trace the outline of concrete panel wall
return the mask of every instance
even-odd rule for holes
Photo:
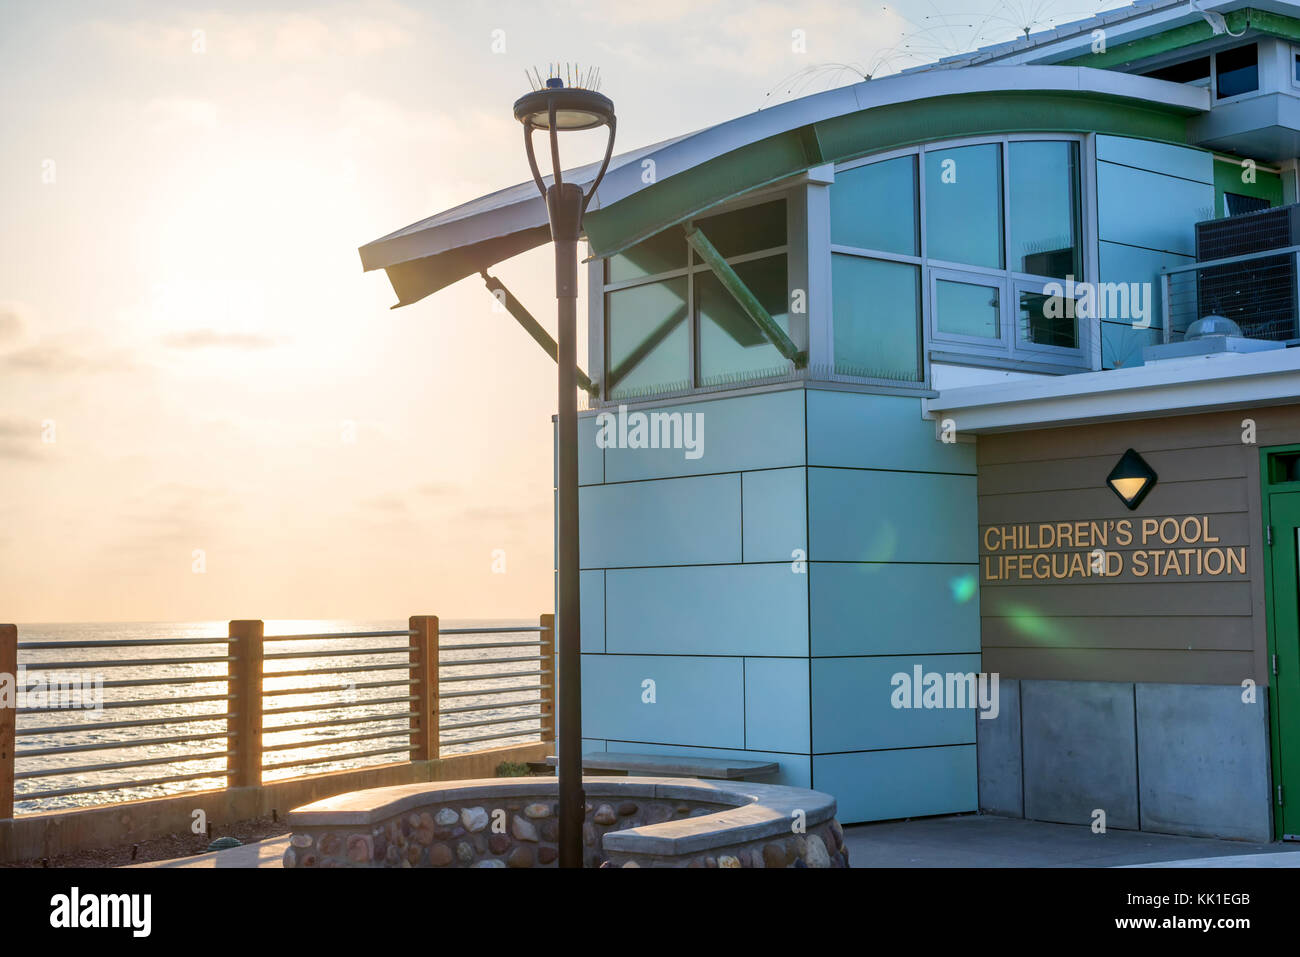
[[[977,739],[979,808],[986,813],[1015,817],[1024,817],[1023,772],[1020,682],[1013,679],[999,681],[999,708],[996,718],[978,718],[975,722]]]
[[[1134,702],[1132,685],[1106,682],[1021,681],[1021,701],[1025,816],[1032,819],[1091,826],[1095,809],[1104,810],[1107,827],[1138,829],[1139,821]]]
[[[1257,688],[1255,702],[1243,701],[1243,689],[1231,686],[1203,686],[1140,683],[1136,684],[1136,711],[1142,830],[1266,842],[1272,838],[1267,689]]]

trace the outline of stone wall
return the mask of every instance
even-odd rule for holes
[[[831,797],[802,789],[740,783],[648,778],[593,778],[585,783],[588,799],[583,830],[584,864],[589,867],[848,867],[848,854]],[[349,867],[434,867],[523,868],[556,866],[558,830],[555,778],[526,778],[382,788],[332,798],[292,812],[293,836],[283,862],[286,868]]]

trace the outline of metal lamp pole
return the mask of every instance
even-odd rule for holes
[[[558,380],[558,688],[551,691],[558,694],[558,862],[560,867],[581,867],[583,854],[582,831],[586,813],[582,772],[578,479],[576,316],[577,308],[577,244],[581,234],[583,213],[609,165],[615,134],[615,119],[612,101],[593,90],[564,86],[560,79],[549,79],[545,87],[525,95],[514,104],[515,117],[523,123],[527,156],[534,180],[546,202],[555,252],[558,323],[557,346]],[[604,160],[590,190],[584,195],[581,186],[563,181],[558,149],[558,131],[590,129],[604,125],[610,129]],[[546,186],[537,165],[532,143],[532,131],[539,128],[549,130],[554,184]]]

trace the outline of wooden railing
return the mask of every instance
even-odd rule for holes
[[[226,636],[20,641],[15,625],[0,625],[0,820],[14,817],[15,804],[98,794],[121,800],[122,792],[207,781],[217,787],[238,788],[297,778],[329,764],[373,768],[378,763],[437,761],[443,754],[479,751],[489,743],[553,741],[554,620],[545,614],[537,625],[440,629],[438,616],[413,616],[405,630],[265,636],[262,620],[232,620]],[[84,752],[133,751],[153,749],[150,755],[86,764],[70,757]],[[13,694],[33,687],[33,674],[54,702],[23,703]],[[164,649],[162,656],[110,657],[125,648]],[[71,778],[70,785],[30,789],[23,782]],[[59,706],[74,690],[78,698],[76,715]],[[95,721],[79,720],[93,710]],[[216,653],[193,655],[201,647]],[[38,746],[18,747],[33,738]],[[122,717],[100,720],[106,712]]]

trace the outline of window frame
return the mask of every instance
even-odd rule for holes
[[[1265,89],[1265,64],[1259,36],[1253,36],[1245,42],[1223,47],[1213,51],[1211,57],[1212,61],[1211,92],[1214,105],[1241,101],[1247,98],[1261,95]],[[1226,96],[1219,96],[1219,56],[1224,53],[1247,47],[1254,46],[1256,53],[1256,89]]]
[[[749,195],[708,209],[680,224],[667,228],[681,231],[681,243],[686,252],[686,266],[655,274],[608,282],[608,257],[593,258],[589,264],[589,354],[593,359],[593,377],[599,376],[599,401],[603,403],[634,403],[722,390],[726,385],[701,383],[699,322],[694,275],[712,272],[706,263],[695,262],[696,256],[686,239],[682,228],[714,216],[779,201],[785,204],[786,239],[785,244],[725,258],[729,266],[780,255],[786,256],[787,284],[787,304],[796,279],[795,258],[807,250],[807,230],[795,209],[802,187],[785,184],[756,191]],[[607,374],[611,367],[609,348],[607,295],[627,289],[682,277],[687,279],[686,305],[689,337],[688,380],[691,384],[686,390],[668,390],[650,395],[611,397]],[[790,335],[796,341],[807,341],[809,334],[808,315],[790,315]],[[771,381],[771,377],[756,377],[753,384],[758,385]]]
[[[915,264],[921,268],[920,330],[923,372],[921,381],[915,383],[832,374],[832,380],[858,384],[930,388],[932,363],[939,354],[944,362],[963,362],[994,367],[1035,365],[1045,371],[1085,371],[1095,368],[1100,329],[1095,318],[1076,325],[1077,349],[1021,341],[1019,336],[1018,313],[1020,291],[1041,292],[1050,283],[1064,283],[1064,279],[1028,274],[1012,268],[1010,144],[1018,142],[1067,142],[1076,144],[1078,163],[1078,239],[1080,250],[1080,275],[1074,277],[1074,282],[1096,282],[1095,153],[1092,134],[1060,132],[1035,132],[953,138],[915,145],[836,164],[836,173],[915,154],[917,166],[917,209],[920,256],[914,256],[831,243],[830,253]],[[926,219],[926,195],[925,154],[966,146],[1000,144],[1002,192],[1002,235],[1004,268],[1000,269],[928,258],[929,240]],[[997,340],[961,336],[937,330],[936,278],[1000,287],[1001,337]],[[834,315],[830,315],[830,336],[834,342]]]

